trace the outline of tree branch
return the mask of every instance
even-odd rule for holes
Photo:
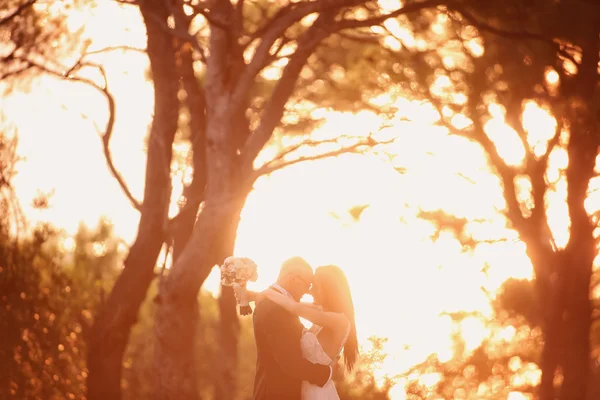
[[[310,13],[319,11],[320,15],[317,20],[298,40],[298,47],[286,66],[269,102],[264,109],[259,126],[252,134],[248,140],[242,152],[243,158],[242,167],[250,165],[260,150],[268,140],[281,117],[287,99],[293,90],[300,72],[308,58],[320,41],[332,33],[345,29],[381,24],[388,19],[444,3],[444,0],[428,0],[416,3],[411,3],[393,12],[373,18],[362,20],[345,20],[334,22],[333,19],[342,6],[359,5],[365,1],[335,1],[302,3],[294,7],[290,6],[284,8],[272,19],[271,24],[265,32],[261,43],[258,47],[251,61],[240,78],[231,98],[232,107],[240,107],[243,103],[244,96],[248,91],[253,83],[255,77],[264,67],[265,62],[270,56],[270,49],[283,32],[292,24]],[[329,8],[329,14],[322,11]],[[324,25],[321,21],[328,21]]]
[[[487,219],[481,219],[469,220],[463,217],[458,217],[441,209],[431,211],[419,210],[417,217],[424,220],[432,222],[436,224],[436,229],[431,236],[431,240],[437,240],[443,232],[450,232],[460,243],[464,250],[474,250],[480,244],[491,244],[507,242],[508,238],[484,239],[476,239],[468,231],[468,227],[469,223],[477,223],[489,222]]]
[[[218,20],[217,18],[213,16],[211,12],[205,8],[198,5],[194,5],[189,1],[185,1],[184,4],[194,10],[197,15],[202,15],[210,25],[226,31],[230,30],[231,28],[226,22]]]
[[[486,31],[495,35],[514,40],[535,40],[549,45],[555,49],[557,53],[569,60],[575,65],[579,64],[567,50],[569,48],[551,38],[546,37],[538,33],[534,33],[525,31],[510,31],[495,27],[485,22],[481,21],[471,13],[457,3],[452,3],[450,7],[457,12],[480,31]]]
[[[478,100],[474,99],[469,101],[469,107],[471,110],[471,118],[473,122],[473,131],[470,137],[481,145],[487,155],[492,167],[494,168],[501,179],[504,189],[504,196],[507,206],[507,216],[517,231],[524,237],[528,236],[524,230],[527,225],[521,212],[516,193],[516,188],[514,180],[516,176],[516,170],[507,164],[498,152],[496,146],[486,133],[476,111],[477,105],[474,103]]]
[[[345,6],[355,5],[366,2],[357,0],[327,0],[323,1],[312,1],[295,3],[291,3],[281,9],[261,28],[255,31],[250,41],[260,36],[261,40],[252,57],[250,62],[244,70],[239,79],[231,98],[232,110],[236,110],[242,106],[245,96],[253,85],[255,77],[260,73],[271,60],[271,49],[275,43],[293,24],[298,22],[310,14],[318,12],[323,13],[334,12]]]
[[[335,157],[343,154],[354,153],[359,153],[363,148],[392,143],[393,139],[386,141],[377,141],[370,135],[365,138],[352,138],[358,140],[351,145],[343,146],[336,150],[304,157],[300,157],[290,160],[285,160],[286,157],[302,148],[307,147],[315,148],[324,144],[339,144],[340,138],[318,141],[312,140],[305,140],[295,145],[291,146],[277,154],[274,158],[259,168],[255,170],[253,175],[255,179],[260,176],[270,174],[278,170],[306,161],[314,161],[327,158]],[[343,136],[341,138],[351,138]]]
[[[546,153],[537,160],[532,155],[527,167],[527,171],[531,181],[532,187],[532,195],[534,203],[531,218],[535,221],[536,225],[545,227],[544,229],[552,241],[551,230],[547,223],[547,216],[545,200],[545,196],[547,188],[545,176],[548,166],[548,161],[550,153],[559,142],[563,125],[562,118],[557,117],[557,123],[554,135],[548,142]]]
[[[375,17],[369,18],[363,20],[349,19],[344,19],[336,23],[336,30],[354,29],[356,28],[380,25],[389,19],[415,12],[428,8],[432,8],[441,5],[446,5],[454,2],[450,0],[425,0],[425,1],[410,3],[392,12]]]
[[[11,13],[7,16],[1,19],[0,20],[0,27],[8,23],[15,18],[22,12],[28,8],[34,5],[38,0],[28,0],[28,1],[20,5]]]
[[[182,40],[191,44],[195,51],[197,51],[199,55],[201,60],[206,64],[206,54],[205,50],[195,36],[191,34],[187,31],[188,24],[184,23],[178,17],[177,13],[175,13],[176,21],[176,25],[174,28],[170,28],[160,16],[154,13],[149,13],[149,16],[156,22],[158,27],[164,31],[169,33],[174,37]]]
[[[15,69],[11,71],[9,71],[1,75],[0,76],[0,81],[4,80],[13,76],[15,76],[27,71],[28,70],[32,68],[33,66],[29,64],[25,64],[25,65]]]
[[[142,54],[147,55],[146,50],[147,49],[143,49],[135,47],[123,45],[118,45],[120,46],[111,46],[92,51],[88,51],[81,57],[86,57],[92,55],[105,53],[115,51],[120,51],[124,52],[128,51],[137,52]]]
[[[107,164],[111,172],[126,196],[134,208],[139,211],[141,210],[141,203],[134,197],[123,178],[116,168],[112,159],[109,146],[111,137],[114,129],[116,107],[114,98],[108,87],[106,72],[102,66],[97,64],[81,61],[85,56],[84,54],[73,66],[64,72],[57,71],[27,58],[21,58],[20,60],[51,75],[63,78],[71,81],[83,83],[95,89],[104,95],[108,104],[108,120],[104,129],[104,133],[100,133],[102,140],[103,150]],[[104,85],[99,85],[91,79],[83,78],[74,74],[83,67],[89,67],[96,68],[103,77]]]
[[[332,33],[331,29],[332,15],[322,14],[315,22],[298,40],[298,47],[283,70],[281,78],[275,87],[269,100],[263,110],[259,125],[251,134],[247,140],[241,152],[241,165],[242,171],[252,167],[253,161],[272,135],[274,129],[280,121],[284,111],[285,105],[294,89],[301,71],[306,63],[307,60],[314,51],[320,42]]]
[[[348,40],[364,44],[369,44],[380,45],[380,36],[375,34],[371,35],[363,34],[355,34],[340,32],[335,33],[341,37]]]
[[[521,230],[525,227],[524,218],[521,213],[515,189],[516,189],[514,181],[516,174],[515,169],[506,164],[498,152],[494,143],[486,134],[482,124],[477,115],[476,105],[471,106],[471,114],[472,128],[469,132],[465,132],[465,129],[458,129],[446,120],[438,103],[428,92],[426,95],[431,103],[436,109],[440,115],[440,119],[439,123],[444,127],[452,134],[466,138],[474,141],[481,145],[485,152],[491,165],[496,171],[502,182],[504,187],[504,197],[507,204],[507,210],[506,215],[509,219],[517,231],[523,236],[525,232]],[[471,93],[470,96],[478,97]]]

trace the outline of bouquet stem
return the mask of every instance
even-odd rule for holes
[[[243,293],[240,299],[239,300],[239,311],[240,315],[244,316],[252,314],[252,309],[249,305],[246,294],[246,286],[245,284],[241,286],[243,288],[242,293]]]
[[[240,305],[240,307],[239,311],[240,315],[244,316],[252,314],[252,308],[248,305]]]

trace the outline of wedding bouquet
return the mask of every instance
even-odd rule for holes
[[[234,257],[232,256],[225,259],[223,264],[220,268],[221,274],[221,284],[224,286],[228,286],[233,287],[237,285],[245,289],[247,282],[250,281],[254,282],[258,279],[257,266],[251,259],[244,257]],[[247,300],[243,297],[237,302],[240,306],[240,315],[248,315],[252,313],[252,311]]]

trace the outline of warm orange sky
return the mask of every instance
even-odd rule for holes
[[[449,136],[443,129],[431,127],[431,109],[405,100],[402,109],[415,123],[399,122],[385,133],[400,136],[387,150],[395,156],[394,162],[408,170],[406,174],[398,174],[381,154],[351,155],[295,166],[258,180],[242,214],[235,254],[253,258],[259,265],[259,281],[251,287],[261,289],[273,281],[282,260],[299,254],[313,264],[337,263],[347,272],[354,294],[360,343],[373,334],[390,338],[386,348],[390,354],[382,372],[394,376],[436,351],[442,360],[451,357],[450,336],[454,327],[448,317],[439,317],[442,311],[477,310],[489,317],[491,305],[479,287],[496,290],[507,277],[531,278],[531,266],[513,232],[508,230],[497,211],[503,204],[498,180],[489,173],[481,149],[463,139]],[[112,219],[117,233],[130,242],[136,233],[137,212],[133,210],[107,169],[93,121],[102,127],[107,117],[103,97],[79,84],[61,82],[49,77],[41,79],[35,88],[37,95],[17,94],[3,102],[3,110],[19,128],[21,153],[28,159],[19,165],[19,174],[15,183],[24,206],[32,219],[49,220],[73,233],[81,219],[93,226],[102,215]],[[106,65],[111,88],[117,100],[117,121],[112,146],[115,163],[137,198],[141,198],[145,157],[143,139],[151,120],[152,88],[142,74],[147,62],[142,54],[117,52],[96,57]],[[110,2],[96,8],[96,14],[79,20],[94,41],[91,50],[118,45],[145,47],[145,37],[137,10]],[[487,220],[474,233],[487,238],[508,238],[504,243],[480,246],[473,254],[463,254],[457,241],[446,234],[432,244],[432,225],[416,217],[419,207],[428,210],[442,208],[459,216]],[[376,130],[381,121],[370,112],[356,115],[328,114],[328,123],[314,135],[363,134]],[[529,109],[526,121],[541,138],[553,129],[552,120],[541,110]],[[477,346],[486,333],[483,321],[473,318],[462,323],[469,349]],[[51,210],[35,212],[27,207],[37,189],[45,190],[56,189]],[[509,140],[501,146],[508,159],[519,158],[519,146]],[[370,205],[356,222],[347,211],[355,205]],[[552,214],[553,228],[564,231],[565,221],[560,212]],[[488,128],[506,134],[500,113]],[[213,273],[205,287],[215,291],[219,281]],[[403,399],[401,386],[394,390],[394,399]],[[491,264],[487,275],[480,271],[485,262]],[[458,176],[458,172],[468,175],[476,185]],[[562,157],[558,151],[554,163],[559,166]],[[383,310],[395,310],[393,315]]]

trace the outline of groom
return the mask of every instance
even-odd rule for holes
[[[257,349],[257,360],[253,400],[301,400],[301,382],[305,380],[322,387],[331,379],[332,373],[331,367],[312,363],[302,357],[301,348],[301,338],[303,331],[303,326],[297,316],[291,314],[283,308],[267,299],[265,299],[256,306],[253,317],[254,331]],[[277,282],[271,288],[297,301],[310,289],[313,276],[312,268],[305,260],[299,257],[293,257],[282,264]]]

